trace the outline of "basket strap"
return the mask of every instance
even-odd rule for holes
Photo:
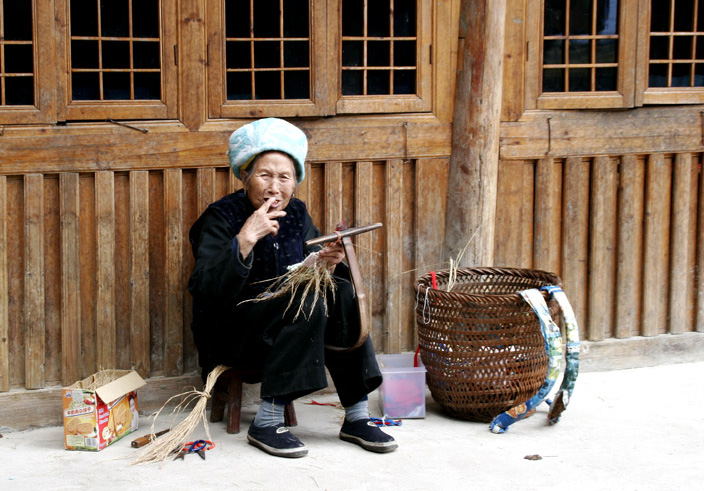
[[[559,327],[552,319],[546,302],[538,289],[530,289],[518,292],[531,307],[539,318],[541,330],[545,341],[545,345],[549,363],[546,379],[535,395],[530,399],[495,417],[490,426],[490,430],[495,433],[504,433],[511,424],[533,414],[535,408],[543,402],[554,385],[559,375],[563,352],[562,340]]]

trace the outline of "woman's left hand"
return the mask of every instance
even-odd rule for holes
[[[333,272],[337,264],[338,264],[344,259],[345,255],[344,249],[341,243],[337,242],[327,244],[319,253],[319,258],[326,262],[330,271]]]

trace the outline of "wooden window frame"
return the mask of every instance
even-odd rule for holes
[[[54,27],[53,8],[53,0],[32,0],[33,19],[34,81],[34,106],[0,106],[0,124],[26,124],[49,123],[56,120],[56,105],[51,88],[55,73],[53,36],[49,34]]]
[[[58,43],[57,60],[58,72],[62,74],[57,91],[58,108],[57,117],[59,121],[80,120],[135,119],[143,120],[152,119],[175,119],[178,115],[178,76],[176,63],[177,29],[177,2],[166,0],[160,0],[161,76],[161,100],[143,100],[75,101],[71,100],[70,29],[70,0],[56,0],[57,34]]]
[[[207,0],[208,42],[208,113],[210,118],[246,118],[271,116],[288,117],[325,116],[337,114],[363,114],[429,112],[433,109],[432,85],[434,68],[431,64],[431,55],[433,32],[433,2],[429,0],[418,0],[418,10],[416,18],[418,36],[416,95],[350,96],[341,96],[341,46],[339,41],[341,30],[341,0],[311,1],[310,29],[311,47],[311,97],[309,102],[298,100],[270,100],[236,101],[227,100],[226,85],[224,0]]]

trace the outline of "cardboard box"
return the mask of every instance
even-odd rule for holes
[[[145,385],[145,381],[135,371],[125,370],[104,370],[63,389],[63,412],[65,448],[71,450],[84,450],[99,451],[137,429],[139,421],[136,389]]]
[[[389,354],[377,356],[383,377],[383,382],[379,390],[379,402],[380,410],[385,418],[425,418],[425,394],[426,370],[419,356],[418,361],[418,367],[414,367],[414,352],[405,354]]]

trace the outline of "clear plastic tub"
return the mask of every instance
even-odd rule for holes
[[[384,380],[379,390],[379,407],[385,418],[425,418],[425,399],[426,369],[418,355],[418,367],[414,367],[414,353],[406,353],[404,354],[383,354],[377,356]]]

